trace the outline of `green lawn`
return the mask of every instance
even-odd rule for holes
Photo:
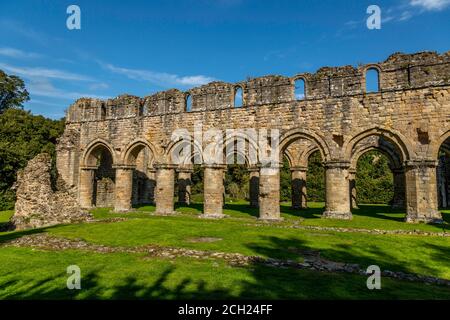
[[[231,266],[221,259],[202,261],[188,258],[170,259],[145,258],[142,254],[102,254],[70,250],[58,251],[45,251],[29,248],[0,247],[0,298],[199,298],[323,298],[361,299],[384,298],[439,298],[450,299],[450,288],[406,282],[383,278],[381,291],[375,292],[367,290],[364,276],[264,267],[260,265],[252,265],[246,268]],[[110,213],[108,209],[97,209],[93,211],[96,218],[126,217],[125,221],[89,223],[64,225],[29,231],[0,233],[0,243],[29,234],[44,232],[59,237],[84,240],[90,243],[112,246],[139,246],[147,244],[237,253],[282,259],[302,260],[301,251],[319,251],[321,257],[338,262],[357,263],[363,268],[373,264],[379,265],[382,270],[401,271],[450,279],[450,238],[432,236],[376,235],[359,232],[350,233],[273,227],[272,225],[255,227],[257,211],[240,202],[227,204],[224,211],[230,218],[219,220],[208,220],[196,218],[201,211],[201,205],[196,204],[176,209],[183,214],[177,216],[165,217],[153,215],[154,207],[150,206],[136,208],[136,212],[125,214]],[[400,212],[393,212],[385,206],[363,206],[355,212],[353,221],[336,221],[320,219],[322,209],[320,204],[313,204],[309,210],[294,212],[285,204],[282,209],[285,220],[280,226],[292,224],[346,227],[372,229],[417,229],[441,232],[449,226],[410,225],[400,221],[405,215]],[[70,263],[81,266],[85,289],[75,293],[65,289],[65,269]],[[192,242],[193,238],[212,237],[220,239],[214,242]],[[0,218],[6,222],[11,213],[2,212]]]
[[[232,267],[219,260],[198,261],[191,259],[164,260],[160,259],[145,259],[142,255],[122,254],[96,254],[69,250],[62,252],[51,252],[19,248],[1,248],[0,253],[3,262],[0,266],[0,299],[160,299],[383,299],[450,299],[450,292],[449,288],[383,279],[382,290],[369,291],[366,287],[366,278],[362,276],[297,270],[293,269],[276,269],[257,265],[246,268]],[[66,269],[69,264],[77,264],[81,270],[81,290],[66,290]]]

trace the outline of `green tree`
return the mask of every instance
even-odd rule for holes
[[[357,203],[388,203],[392,200],[394,192],[393,189],[393,178],[392,173],[389,167],[389,160],[385,155],[377,151],[369,151],[360,157],[357,164],[356,182],[357,196]]]
[[[310,157],[308,163],[307,179],[306,182],[307,186],[306,189],[308,201],[319,202],[325,201],[325,170],[322,163],[322,159],[319,151],[315,151]]]
[[[23,80],[16,76],[6,74],[4,71],[0,70],[0,114],[4,112],[6,109],[13,108],[22,108],[23,103],[29,100],[29,95],[25,87]]]
[[[14,192],[10,189],[16,180],[17,171],[26,166],[27,162],[41,152],[48,152],[55,160],[55,146],[58,138],[62,133],[64,129],[64,120],[62,119],[57,121],[38,116],[33,115],[29,112],[20,109],[8,108],[0,116],[0,210],[12,209],[14,202]]]

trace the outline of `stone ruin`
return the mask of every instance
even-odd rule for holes
[[[26,167],[18,172],[17,181],[15,186],[17,197],[15,208],[15,212],[11,220],[11,227],[18,230],[30,228],[39,228],[58,224],[79,222],[92,219],[91,215],[80,207],[75,194],[66,188],[63,181],[57,181],[55,188],[52,184],[51,175],[51,158],[49,154],[43,153],[30,160]]]
[[[113,207],[116,212],[130,211],[136,205],[151,203],[156,204],[156,214],[170,214],[174,212],[174,192],[177,184],[179,202],[189,203],[192,167],[189,163],[177,164],[172,155],[187,141],[172,140],[174,130],[185,128],[192,136],[196,123],[201,123],[204,131],[214,128],[224,132],[228,129],[280,130],[280,159],[287,158],[292,176],[292,204],[295,209],[305,209],[308,196],[306,185],[308,160],[312,153],[319,152],[325,168],[325,204],[324,218],[351,219],[357,196],[355,186],[357,160],[367,152],[375,149],[386,155],[389,160],[394,182],[393,206],[404,209],[406,222],[440,222],[442,218],[439,208],[450,205],[450,51],[445,53],[423,52],[412,54],[395,53],[382,62],[356,66],[324,67],[313,73],[302,73],[289,77],[273,75],[248,79],[237,83],[213,82],[184,92],[174,89],[143,97],[124,95],[108,100],[81,98],[67,109],[65,131],[57,146],[57,170],[66,188],[55,192],[51,189],[48,156],[37,157],[19,176],[14,223],[22,228],[79,220],[86,217],[79,208]],[[250,177],[250,204],[259,208],[259,218],[263,220],[280,220],[280,186],[279,163],[269,168],[262,166],[260,160],[252,161],[244,154]],[[204,217],[223,218],[223,175],[228,165],[224,162],[204,166]],[[366,78],[369,71],[377,73],[378,89],[367,90]],[[190,157],[201,153],[205,145],[192,143]],[[258,142],[245,139],[246,148],[258,148]],[[297,94],[298,82],[303,83],[303,93]],[[236,137],[231,137],[223,146],[234,144]]]

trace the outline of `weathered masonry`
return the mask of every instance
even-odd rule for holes
[[[408,222],[427,222],[441,220],[439,205],[446,206],[449,200],[450,173],[447,156],[450,151],[450,51],[442,55],[432,52],[409,54],[395,53],[382,63],[358,66],[324,67],[314,73],[299,74],[291,78],[280,76],[267,76],[236,83],[214,82],[185,92],[170,90],[142,98],[126,95],[105,101],[81,98],[67,110],[66,128],[57,148],[57,168],[63,180],[75,192],[80,205],[85,208],[97,206],[112,206],[118,211],[129,211],[135,203],[155,203],[157,212],[171,215],[174,211],[174,186],[178,178],[178,199],[183,202],[190,202],[190,178],[192,167],[185,165],[175,165],[171,155],[180,142],[170,140],[174,129],[184,128],[193,131],[195,122],[201,122],[203,130],[239,128],[280,129],[280,153],[288,158],[293,178],[293,206],[300,209],[306,205],[307,191],[305,186],[308,157],[319,150],[326,169],[326,208],[323,216],[329,218],[350,219],[354,196],[354,176],[358,158],[370,150],[378,149],[390,159],[395,185],[395,197],[393,205],[406,208]],[[264,167],[251,165],[250,170],[250,204],[260,207],[260,219],[279,219],[279,166]],[[204,164],[204,217],[222,217],[224,164],[208,165]],[[366,72],[374,69],[378,75],[378,90],[366,93]],[[304,93],[296,94],[299,81],[304,85]],[[242,102],[234,96],[242,91]],[[203,146],[192,146],[193,153]],[[255,145],[254,141],[247,141],[249,145]]]

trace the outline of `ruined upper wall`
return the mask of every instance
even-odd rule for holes
[[[184,92],[173,89],[142,98],[126,95],[104,101],[96,99],[82,98],[76,101],[67,112],[67,122],[94,121],[134,117],[153,116],[176,113],[201,111],[234,108],[235,93],[240,88],[243,93],[243,107],[248,106],[273,104],[287,102],[296,100],[295,95],[295,81],[302,78],[305,83],[305,100],[324,99],[330,97],[352,96],[365,93],[365,74],[368,69],[377,69],[379,73],[379,87],[381,92],[412,89],[444,85],[450,85],[450,51],[440,55],[435,52],[424,52],[413,54],[394,53],[385,61],[381,63],[363,65],[356,68],[352,66],[334,67],[323,67],[313,74],[309,73],[299,74],[293,77],[273,76],[268,76],[251,79],[234,84],[216,81]],[[192,103],[190,111],[186,111],[187,97],[191,98]]]

